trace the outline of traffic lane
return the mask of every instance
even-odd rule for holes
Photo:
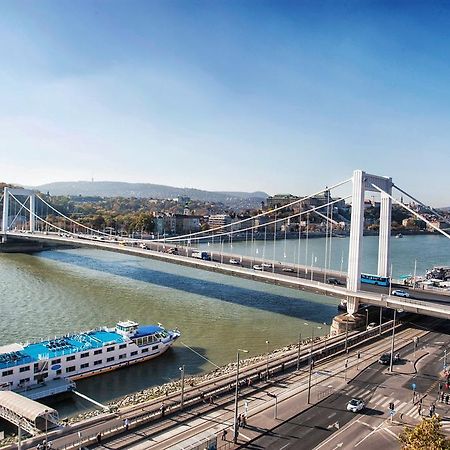
[[[345,392],[353,388],[363,389],[369,392],[364,399],[368,403],[370,396],[385,379],[384,368],[377,363],[372,365],[353,380],[349,382],[345,391],[333,394],[316,405],[292,418],[277,427],[254,441],[243,448],[255,449],[260,448],[268,449],[293,448],[299,448],[299,440],[303,449],[311,449],[321,442],[327,439],[340,428],[362,414],[370,416],[383,414],[379,411],[366,409],[361,413],[348,412],[346,408],[347,404],[353,397]],[[311,394],[314,395],[314,387]]]
[[[381,447],[385,450],[398,450],[398,439],[397,437],[398,431],[392,431],[389,423],[385,417],[366,417],[362,416],[349,423],[331,436],[328,440],[322,442],[313,449],[316,450],[328,450],[347,449],[352,448],[368,450],[377,450]]]

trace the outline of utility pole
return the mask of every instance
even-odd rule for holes
[[[301,347],[301,333],[299,333],[298,346],[297,363],[297,372],[299,369],[300,363]]]
[[[312,356],[311,354],[310,359],[309,369],[308,386],[307,403],[310,404],[311,383],[312,373],[313,363]]]

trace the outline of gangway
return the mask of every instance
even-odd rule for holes
[[[54,409],[16,393],[12,391],[0,391],[0,416],[6,420],[32,435],[36,435],[45,430],[51,429],[58,425],[58,412]]]

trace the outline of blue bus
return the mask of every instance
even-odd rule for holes
[[[388,287],[390,282],[390,278],[388,277],[384,277],[376,275],[366,274],[362,273],[361,276],[361,282],[371,284]]]

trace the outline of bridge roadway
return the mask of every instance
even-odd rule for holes
[[[275,261],[272,267],[261,270],[253,270],[254,265],[260,265],[269,261],[256,258],[243,257],[240,262],[241,255],[233,255],[228,253],[210,252],[212,261],[206,261],[191,257],[192,253],[197,250],[190,247],[177,247],[179,255],[167,253],[168,249],[176,247],[172,244],[165,244],[161,242],[145,241],[146,249],[140,248],[137,242],[121,238],[119,241],[94,239],[86,235],[47,233],[24,233],[17,231],[8,231],[7,236],[22,240],[30,240],[51,243],[55,245],[66,245],[78,247],[86,247],[117,252],[137,256],[188,266],[195,268],[278,285],[290,288],[306,290],[319,294],[335,296],[342,299],[349,297],[357,297],[361,303],[401,310],[436,317],[450,319],[450,296],[422,290],[411,290],[411,298],[388,296],[388,289],[383,287],[363,284],[363,288],[356,293],[348,290],[343,286],[336,285],[326,282],[331,278],[335,278],[345,285],[346,279],[346,274],[338,271],[292,264],[284,264]],[[234,258],[241,264],[233,264],[229,262]]]
[[[392,322],[383,324],[383,336],[379,336],[378,329],[352,334],[348,339],[349,353],[345,352],[345,335],[310,345],[305,346],[300,358],[296,349],[278,356],[274,354],[269,363],[270,378],[266,379],[266,360],[241,368],[240,413],[248,407],[248,423],[253,426],[241,431],[239,438],[240,442],[253,439],[279,425],[279,419],[286,419],[311,407],[307,402],[308,380],[311,380],[311,404],[317,403],[335,392],[339,392],[361,369],[377,360],[379,355],[390,349]],[[54,449],[70,449],[79,447],[121,449],[137,449],[190,448],[187,444],[200,441],[212,435],[217,437],[226,427],[229,441],[232,434],[234,389],[235,373],[212,378],[207,382],[187,388],[185,392],[184,410],[180,410],[180,392],[132,407],[125,408],[114,414],[105,414],[78,424],[52,432],[49,436]],[[397,326],[396,350],[411,342],[415,336],[421,336],[425,333],[420,325],[414,325],[411,329],[402,325]],[[24,442],[23,448],[33,448],[40,439],[36,438]],[[309,355],[311,350],[315,362],[313,372],[308,370]],[[276,395],[279,413],[277,420],[273,420],[274,399]],[[96,435],[102,433],[102,446],[96,446]],[[126,432],[123,421],[126,417],[129,421],[130,430]],[[219,448],[230,448],[229,442],[219,442]],[[166,415],[161,414],[160,404],[166,404]],[[210,393],[216,393],[213,403],[208,402]],[[421,319],[422,323],[434,321],[438,319]]]

